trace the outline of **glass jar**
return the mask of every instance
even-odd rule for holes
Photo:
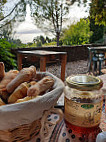
[[[102,80],[99,78],[94,76],[86,75],[78,75],[74,76],[69,76],[66,80],[67,85],[66,86],[64,92],[65,96],[64,109],[64,113],[65,121],[69,128],[72,129],[78,133],[84,133],[82,134],[88,133],[98,127],[100,123],[100,120],[102,112],[103,98],[103,94],[101,88],[103,84]]]

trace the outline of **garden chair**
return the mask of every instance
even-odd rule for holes
[[[87,47],[89,52],[88,63],[88,72],[91,73],[89,72],[93,69],[93,73],[95,76],[95,71],[97,76],[97,69],[99,69],[99,73],[100,76],[102,74],[101,69],[102,63],[105,59],[105,57],[104,53],[98,53],[97,50],[92,49],[89,47]],[[99,64],[99,68],[98,67],[98,62]],[[92,68],[92,67],[93,67],[94,68]]]

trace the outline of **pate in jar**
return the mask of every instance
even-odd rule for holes
[[[90,131],[94,131],[99,126],[102,112],[103,98],[103,93],[101,89],[103,83],[101,79],[97,77],[89,75],[77,75],[73,76],[69,76],[66,80],[67,85],[65,87],[64,94],[65,92],[64,110],[64,114],[66,125],[75,131],[79,133],[84,133],[82,134],[89,133]]]

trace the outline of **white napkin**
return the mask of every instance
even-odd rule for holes
[[[102,132],[98,134],[97,137],[96,142],[106,142],[106,132]]]

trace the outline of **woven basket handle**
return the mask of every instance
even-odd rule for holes
[[[44,130],[45,124],[46,122],[50,124],[55,125],[60,122],[61,122],[61,121],[63,118],[63,113],[61,109],[53,108],[52,108],[49,110],[44,112],[44,114],[41,120],[41,127],[40,134],[42,141],[43,142],[44,142],[44,138],[45,138],[44,134]],[[54,123],[52,122],[47,121],[47,118],[49,114],[52,114],[50,113],[54,113],[59,115],[59,120]]]

